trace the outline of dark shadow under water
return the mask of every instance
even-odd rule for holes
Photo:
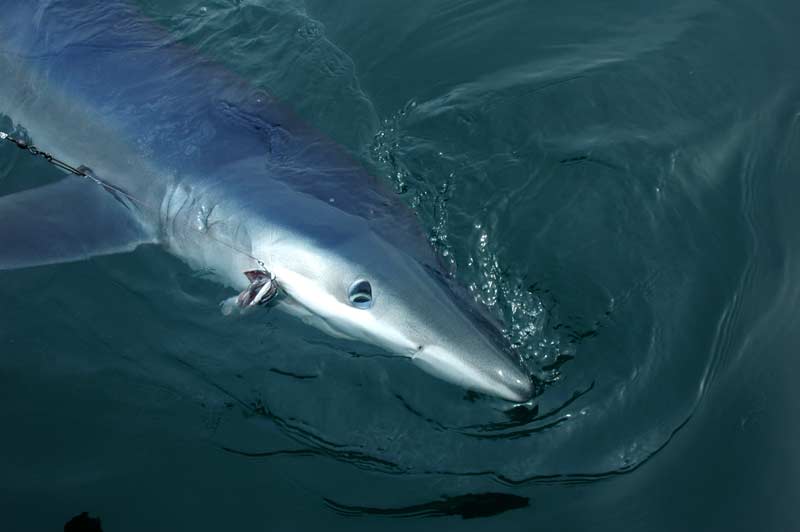
[[[505,493],[480,493],[455,496],[445,496],[437,500],[404,507],[388,508],[376,508],[344,505],[326,498],[324,502],[340,515],[355,517],[377,516],[406,518],[415,517],[438,517],[459,516],[465,519],[489,517],[511,510],[529,507],[529,498]]]

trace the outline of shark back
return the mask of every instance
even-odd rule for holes
[[[303,121],[284,104],[179,41],[127,2],[116,0],[31,0],[24,2],[0,0],[4,14],[0,21],[0,110],[27,128],[34,140],[44,148],[79,160],[73,161],[98,169],[98,176],[154,203],[167,183],[188,183],[194,188],[220,189],[269,210],[271,192],[276,182],[366,221],[373,230],[387,240],[415,252],[421,262],[435,267],[437,261],[414,214],[384,182],[375,178],[341,146]],[[140,169],[134,161],[147,161],[148,170]],[[242,161],[248,161],[244,172]]]

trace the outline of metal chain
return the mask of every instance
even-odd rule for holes
[[[44,159],[52,165],[62,170],[77,176],[86,178],[114,193],[119,194],[147,210],[149,210],[155,214],[159,214],[156,210],[127,192],[94,176],[85,166],[75,167],[59,159],[47,152],[40,150],[24,141],[15,138],[7,133],[0,131],[0,141],[7,141],[15,145],[20,149],[33,155]],[[218,243],[255,261],[264,272],[266,272],[274,281],[274,276],[266,267],[263,261],[244,250],[228,242],[226,242],[196,228],[191,227],[200,234]]]
[[[4,132],[0,131],[0,140],[6,140],[17,146],[18,148],[28,152],[35,156],[38,156],[43,158],[49,163],[61,169],[78,176],[84,177],[88,177],[86,173],[58,159],[47,152],[42,151],[33,146],[28,144],[24,141],[15,138]]]

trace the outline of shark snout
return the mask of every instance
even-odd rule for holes
[[[412,360],[424,370],[438,377],[463,387],[514,402],[526,402],[534,395],[532,379],[512,360],[501,353],[463,353],[434,345],[421,347]]]

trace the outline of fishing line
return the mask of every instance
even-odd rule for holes
[[[145,210],[160,216],[160,210],[155,209],[124,190],[95,176],[88,167],[84,166],[75,167],[40,149],[22,140],[16,139],[7,133],[0,131],[0,141],[7,141],[33,156],[42,158],[53,166],[69,173],[89,180],[114,194],[122,196]],[[215,242],[247,257],[256,262],[264,275],[259,276],[260,284],[256,287],[253,283],[250,288],[243,293],[252,292],[255,287],[257,294],[263,296],[254,300],[251,298],[248,306],[267,303],[274,297],[277,286],[274,275],[267,268],[263,261],[238,246],[215,237],[209,233],[196,228],[190,225],[191,229]],[[245,274],[252,283],[256,282],[253,278],[252,272],[245,272]],[[273,286],[268,291],[264,286],[265,282]]]

